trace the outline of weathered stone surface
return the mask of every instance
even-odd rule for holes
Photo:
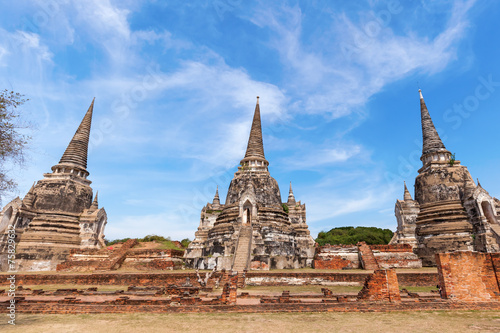
[[[0,214],[0,249],[4,250],[7,245],[6,228],[14,228],[16,232],[17,253],[16,262],[18,270],[55,270],[56,266],[68,257],[71,249],[99,248],[104,245],[104,229],[107,219],[105,210],[98,207],[97,196],[93,197],[93,192],[87,177],[90,173],[86,170],[87,160],[87,151],[93,108],[93,101],[59,163],[52,167],[52,173],[45,173],[43,179],[34,184],[22,201],[18,197],[6,205]],[[3,271],[8,267],[2,266]]]
[[[490,196],[480,185],[476,185],[466,167],[460,164],[445,147],[438,135],[421,94],[420,95],[423,139],[422,166],[415,180],[415,201],[405,192],[405,201],[397,200],[395,212],[398,222],[398,228],[391,244],[409,244],[415,247],[414,251],[422,260],[424,266],[435,266],[435,254],[459,250],[474,250],[488,252],[495,252],[500,250],[500,226],[498,222],[499,207],[498,200]],[[415,239],[410,235],[414,229]]]
[[[287,202],[282,204],[279,186],[275,179],[271,177],[267,168],[269,164],[264,155],[260,117],[260,109],[257,103],[252,126],[247,151],[229,187],[225,205],[221,205],[217,193],[212,204],[207,204],[202,210],[200,223],[195,239],[188,247],[185,257],[188,265],[198,268],[212,269],[216,264],[219,269],[270,269],[295,268],[311,266],[314,255],[314,241],[310,235],[306,222],[305,205],[296,201],[290,187],[290,194]]]
[[[408,244],[415,248],[417,241],[415,237],[415,232],[417,216],[420,210],[419,203],[415,200],[413,200],[405,184],[404,187],[404,200],[397,200],[395,207],[395,213],[397,220],[397,229],[394,235],[389,244]]]
[[[397,276],[395,271],[391,269],[392,270],[377,270],[372,274],[366,278],[363,288],[358,295],[358,300],[383,301],[396,302],[400,302],[401,298],[399,290],[399,286]]]
[[[500,274],[500,253],[483,253],[467,251],[456,251],[458,252],[436,254],[436,257],[442,298],[458,301],[474,302],[483,301],[500,301],[500,288],[498,279]]]

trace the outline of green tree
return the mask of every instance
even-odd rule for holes
[[[20,112],[19,107],[23,105],[27,100],[23,95],[7,90],[0,91],[0,195],[7,191],[14,189],[17,184],[7,174],[7,164],[22,166],[24,163],[24,152],[30,137],[21,132],[30,126],[23,124],[20,120]]]
[[[192,242],[187,238],[183,239],[181,241],[182,246],[185,248],[189,247],[187,246]]]
[[[361,241],[365,241],[368,245],[384,244],[388,244],[394,233],[388,229],[382,229],[374,227],[355,227],[349,226],[347,227],[342,227],[334,228],[327,232],[323,231],[319,233],[316,242],[321,246],[328,244],[334,245],[338,244],[353,245]]]

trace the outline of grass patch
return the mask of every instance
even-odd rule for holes
[[[399,286],[400,290],[404,288],[411,292],[419,293],[420,292],[426,292],[428,293],[434,290],[434,291],[438,291],[438,289],[434,286]]]
[[[280,293],[285,290],[290,291],[291,294],[308,294],[313,293],[320,294],[322,288],[328,288],[334,293],[342,294],[343,293],[359,292],[363,286],[333,286],[313,285],[293,286],[295,285],[281,286],[249,286],[247,285],[245,289],[240,289],[245,292],[249,292],[252,294],[273,294]]]

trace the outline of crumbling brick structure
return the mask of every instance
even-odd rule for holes
[[[357,245],[328,245],[317,247],[313,265],[314,269],[352,269],[363,268],[373,270],[380,268],[384,269],[397,268],[417,268],[422,267],[422,262],[414,252],[411,246],[407,244],[379,245],[369,245],[362,242]]]
[[[358,297],[359,300],[382,301],[397,302],[401,301],[397,276],[395,270],[377,270],[366,279],[363,289],[359,292]]]
[[[442,298],[460,301],[476,302],[481,301],[500,301],[500,288],[499,284],[500,278],[500,253],[484,253],[468,251],[458,251],[456,252],[437,254],[436,258]]]

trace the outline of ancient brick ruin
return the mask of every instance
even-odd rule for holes
[[[62,272],[108,271],[120,269],[120,268],[144,271],[171,270],[183,268],[184,263],[182,258],[184,254],[184,250],[162,249],[152,249],[134,248],[139,243],[134,239],[129,239],[119,247],[114,246],[109,248],[95,249],[75,249],[71,250],[67,260],[57,265],[56,270]]]
[[[466,261],[474,267],[483,264],[480,273],[486,273],[486,278],[479,274],[471,277],[456,269],[465,263],[462,254],[439,258],[441,294],[435,289],[425,292],[411,292],[400,286],[435,286],[438,282],[438,273],[404,273],[393,270],[377,270],[371,274],[355,273],[323,273],[303,272],[297,273],[247,272],[245,284],[283,286],[281,294],[260,294],[241,291],[240,275],[230,272],[216,272],[207,284],[202,285],[193,273],[132,273],[120,274],[104,273],[82,274],[19,274],[16,295],[16,311],[20,313],[116,313],[139,312],[157,313],[168,312],[302,312],[363,312],[453,310],[500,310],[497,294],[498,286],[492,267],[498,266],[498,258],[481,252],[479,257],[465,252]],[[288,290],[292,284],[322,285],[321,292],[293,293]],[[336,293],[326,286],[345,285],[348,280],[353,285],[363,286],[359,292]],[[0,289],[0,306],[4,309],[11,302],[4,289]],[[49,289],[50,284],[72,284],[70,289]],[[468,292],[461,294],[456,285],[466,285]],[[126,286],[108,291],[101,286]],[[0,279],[0,285],[5,286],[9,281]],[[21,285],[36,285],[29,289]],[[489,261],[487,255],[495,258]]]
[[[313,263],[313,267],[317,269],[361,269],[376,270],[380,268],[386,269],[393,268],[418,268],[422,267],[422,262],[414,252],[411,246],[407,244],[381,245],[369,245],[362,242],[356,245],[327,245],[316,248],[316,254]]]
[[[291,186],[287,202],[282,202],[279,187],[275,179],[271,177],[268,168],[269,163],[264,156],[259,102],[257,98],[255,111],[246,153],[229,187],[225,204],[221,204],[217,191],[212,203],[207,204],[202,210],[200,225],[193,241],[188,247],[185,257],[188,265],[199,269],[216,267],[239,271],[251,269],[274,269],[310,267],[314,256],[314,241],[310,234],[307,226],[305,205],[295,199]]]
[[[444,146],[435,128],[423,98],[420,91],[421,116],[423,139],[423,150],[421,158],[423,164],[415,181],[415,201],[405,187],[404,201],[397,200],[395,212],[398,222],[397,230],[390,244],[409,244],[415,247],[414,251],[422,259],[424,267],[436,265],[435,254],[459,250],[473,250],[487,253],[500,251],[500,226],[498,220],[500,209],[500,201],[490,196],[488,192],[482,188],[480,184],[475,184],[469,172]]]
[[[67,147],[59,163],[52,167],[52,173],[45,173],[43,179],[35,183],[23,199],[17,198],[13,200],[5,206],[0,214],[0,260],[1,270],[7,270],[5,257],[7,252],[7,228],[15,228],[17,248],[16,262],[18,270],[55,270],[56,265],[67,258],[71,249],[98,249],[104,246],[104,229],[107,222],[107,217],[104,208],[98,208],[97,192],[95,196],[88,180],[87,161],[88,146],[94,102],[93,100],[74,136]]]
[[[436,258],[441,289],[441,294],[443,298],[457,301],[500,301],[500,253],[484,253],[468,251],[455,251],[457,252],[437,254]]]
[[[401,301],[401,297],[396,272],[393,270],[376,270],[373,274],[368,277],[365,282],[363,288],[358,295],[358,299],[364,300],[379,301],[383,301],[396,302]]]

